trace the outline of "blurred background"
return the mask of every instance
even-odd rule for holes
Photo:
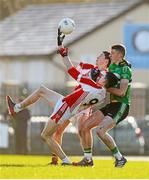
[[[75,64],[82,60],[86,62],[95,63],[96,57],[101,51],[106,50],[110,51],[110,47],[115,44],[124,44],[127,50],[126,59],[131,62],[133,74],[131,108],[128,118],[117,126],[111,133],[115,139],[121,151],[126,155],[149,155],[149,74],[149,0],[76,0],[72,1],[41,0],[0,0],[0,153],[17,154],[49,154],[49,148],[41,141],[40,134],[52,110],[45,101],[41,100],[34,105],[20,113],[15,119],[11,119],[8,115],[5,99],[5,95],[9,95],[17,102],[22,100],[43,84],[49,88],[65,95],[70,92],[74,83],[68,75],[59,55],[57,53],[57,44],[56,40],[58,23],[62,18],[67,17],[71,18],[75,21],[76,25],[75,31],[70,35],[66,36],[65,45],[70,48],[70,57]],[[70,155],[83,155],[77,135],[77,128],[70,124],[64,135],[63,143],[63,147],[66,153]],[[94,144],[93,155],[109,155],[109,151],[96,136],[93,130]]]

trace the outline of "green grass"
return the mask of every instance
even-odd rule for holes
[[[124,168],[114,168],[113,164],[114,160],[106,160],[94,158],[94,167],[80,167],[66,166],[64,167],[60,165],[56,166],[49,166],[45,165],[49,162],[50,158],[47,156],[28,156],[6,155],[0,155],[0,178],[38,178],[42,179],[44,178],[48,179],[61,178],[89,178],[94,178],[99,179],[97,178],[116,179],[127,179],[125,178],[135,179],[139,178],[142,179],[149,178],[149,161],[128,161],[128,162]],[[71,160],[76,161],[82,159],[79,157],[71,157]]]

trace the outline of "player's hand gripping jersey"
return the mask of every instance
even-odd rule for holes
[[[96,82],[101,77],[106,75],[106,70],[104,71],[99,71],[99,69],[91,64],[88,64],[80,63],[78,67],[73,67],[68,70],[68,72],[79,84],[72,93],[68,95],[62,99],[60,99],[55,108],[53,113],[51,117],[57,123],[62,123],[63,121],[68,119],[78,113],[82,110],[88,108],[88,107],[101,104],[105,98],[106,94],[106,90],[99,84]]]

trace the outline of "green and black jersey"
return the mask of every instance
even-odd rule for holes
[[[117,74],[115,75],[119,78],[119,82],[116,86],[117,89],[120,85],[121,78],[122,79],[128,79],[129,81],[129,83],[125,96],[121,97],[116,95],[110,94],[110,98],[111,102],[114,100],[116,100],[118,102],[124,103],[129,105],[130,103],[131,89],[130,85],[132,77],[132,73],[131,68],[127,65],[123,64],[125,65],[117,64],[119,65],[115,64],[110,64],[109,69],[109,71],[115,74]]]
[[[131,68],[130,68],[128,63],[125,60],[123,61],[117,65],[118,64],[111,64],[109,67],[109,71],[116,74],[119,79],[119,83],[115,86],[115,88],[119,88],[120,86],[120,81],[123,79],[127,79],[129,80],[129,84],[127,89],[126,92],[126,93],[123,97],[115,95],[111,93],[110,96],[110,98],[111,102],[99,110],[103,113],[104,116],[110,116],[116,123],[117,124],[126,118],[129,112],[129,108],[131,92],[130,82],[131,84],[132,75]]]

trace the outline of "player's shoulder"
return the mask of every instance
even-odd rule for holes
[[[127,60],[123,59],[119,64],[120,67],[127,67],[131,68],[132,67],[131,63]]]
[[[131,73],[132,72],[131,67],[132,67],[130,62],[126,60],[123,59],[123,61],[119,63],[119,67],[122,69],[122,73]]]

